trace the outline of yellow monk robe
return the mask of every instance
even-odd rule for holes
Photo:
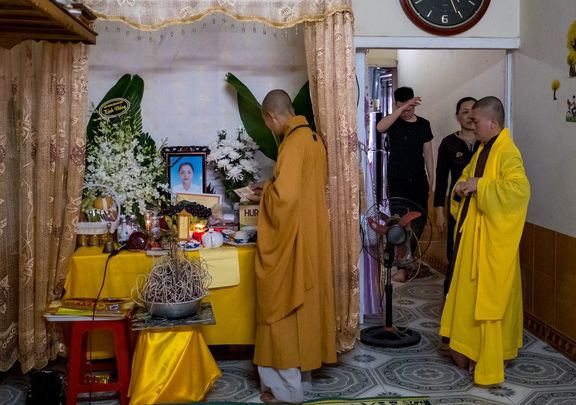
[[[518,251],[530,195],[530,186],[526,176],[521,155],[511,138],[508,129],[504,129],[495,141],[489,153],[483,176],[478,181],[477,192],[472,195],[467,215],[461,229],[462,235],[455,263],[454,274],[441,319],[440,335],[450,337],[450,348],[477,362],[474,377],[476,383],[486,385],[504,382],[504,360],[513,359],[522,345],[523,316],[520,268]],[[459,182],[473,177],[481,146],[463,172]],[[452,198],[451,211],[459,222],[464,199],[459,203]]]
[[[330,247],[330,234],[325,195],[325,188],[327,177],[327,157],[322,139],[307,127],[295,128],[308,123],[303,116],[295,116],[283,131],[284,139],[280,146],[273,179],[265,184],[260,204],[258,224],[258,245],[255,264],[257,300],[257,318],[254,364],[280,369],[297,368],[306,371],[321,367],[322,362],[336,362],[334,299]]]

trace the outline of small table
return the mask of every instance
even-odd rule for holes
[[[139,330],[139,334],[134,353],[132,365],[132,375],[129,391],[131,405],[158,403],[173,403],[202,401],[216,380],[221,376],[221,372],[212,356],[198,326],[215,324],[211,303],[203,303],[199,314],[194,317],[173,320],[157,319],[152,318],[146,311],[137,312],[132,321],[132,330]]]
[[[204,300],[211,302],[218,319],[217,325],[206,325],[201,327],[204,337],[209,345],[250,345],[254,343],[255,333],[255,277],[254,264],[256,248],[252,246],[239,247],[223,246],[218,249],[208,249],[217,257],[219,252],[231,250],[237,251],[240,275],[240,281],[238,285],[227,287],[211,289],[209,296]],[[101,297],[129,297],[139,275],[148,273],[152,266],[154,259],[143,252],[127,252],[123,251],[109,261],[106,277],[104,277],[104,268],[108,255],[102,253],[101,247],[80,247],[74,253],[68,266],[68,272],[65,285],[66,293],[65,298],[89,297],[94,299],[102,286]],[[192,255],[199,255],[198,251],[188,253]]]

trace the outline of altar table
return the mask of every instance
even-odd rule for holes
[[[208,345],[240,345],[253,344],[255,335],[255,283],[254,262],[255,246],[235,247],[226,245],[210,251],[212,256],[217,255],[218,251],[231,250],[236,250],[238,255],[240,279],[238,285],[210,289],[210,295],[204,299],[212,303],[216,325],[205,325],[199,328]],[[74,253],[68,266],[68,272],[65,285],[65,298],[78,298],[82,297],[95,298],[102,286],[101,298],[113,298],[130,297],[132,289],[136,284],[139,275],[149,273],[155,258],[147,256],[145,252],[133,252],[123,251],[109,260],[108,267],[103,287],[102,283],[105,265],[108,254],[101,253],[102,247],[80,247]],[[187,253],[193,255],[199,255],[198,251]]]

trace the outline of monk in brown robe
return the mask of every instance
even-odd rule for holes
[[[264,402],[300,403],[304,400],[302,381],[313,370],[321,367],[322,363],[336,362],[334,296],[330,247],[330,233],[325,195],[327,176],[327,156],[322,138],[311,130],[304,116],[295,116],[290,98],[284,90],[273,90],[263,99],[262,114],[267,126],[281,142],[272,179],[253,189],[261,195],[258,225],[258,240],[255,267],[256,274],[257,320],[254,362],[258,367],[263,393],[260,398]]]

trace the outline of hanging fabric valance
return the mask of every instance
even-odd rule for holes
[[[188,23],[199,20],[212,13],[219,12],[226,14],[239,20],[260,22],[278,28],[286,28],[305,22],[321,21],[338,12],[352,12],[351,0],[272,0],[268,1],[256,0],[80,0],[83,4],[90,8],[100,19],[122,21],[133,27],[141,30],[152,31],[170,25]]]

